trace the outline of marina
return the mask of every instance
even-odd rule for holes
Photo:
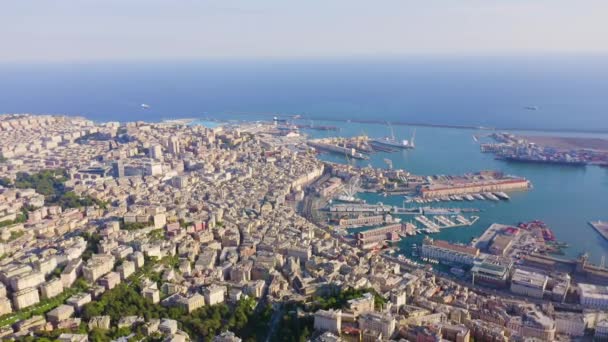
[[[449,217],[441,215],[434,216],[430,218],[422,215],[414,217],[414,219],[423,226],[426,228],[424,229],[418,229],[418,232],[427,233],[437,233],[443,229],[470,226],[479,220],[479,216],[471,216],[470,218],[466,218],[461,215],[454,215]]]

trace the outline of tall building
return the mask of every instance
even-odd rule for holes
[[[119,178],[121,178],[125,176],[125,169],[124,164],[122,160],[118,160],[114,162],[113,161],[112,167],[113,165],[113,173],[114,177]]]
[[[161,145],[155,144],[156,145],[151,145],[149,149],[149,157],[157,160],[162,160],[163,156],[162,152],[162,148]]]
[[[180,142],[178,138],[176,137],[171,137],[168,142],[168,148],[170,153],[174,155],[176,155],[180,153]]]

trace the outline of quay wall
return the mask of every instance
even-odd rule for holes
[[[492,192],[501,191],[520,190],[529,188],[530,182],[525,179],[511,179],[501,181],[483,182],[458,184],[458,185],[430,186],[422,187],[419,191],[421,197],[426,198],[443,197],[441,196],[457,195],[475,193]]]

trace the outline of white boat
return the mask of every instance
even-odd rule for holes
[[[474,194],[472,195],[475,199],[480,200],[485,200],[484,196],[483,196],[480,194]]]
[[[504,192],[494,192],[494,195],[499,198],[504,200],[508,200],[511,198]]]
[[[143,103],[142,105],[141,103],[141,108],[144,109],[150,109],[150,106],[147,104]]]
[[[463,197],[468,201],[474,201],[475,199],[474,197],[468,194]]]
[[[493,194],[489,192],[482,194],[488,199],[494,201],[499,201],[500,199],[496,196]]]

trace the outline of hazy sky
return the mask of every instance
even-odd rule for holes
[[[281,58],[308,57],[339,57],[346,56],[377,57],[407,55],[474,55],[563,53],[588,54],[608,53],[608,0],[330,0],[82,0],[5,0],[0,7],[0,61],[79,61],[100,60],[230,58],[274,57]]]

